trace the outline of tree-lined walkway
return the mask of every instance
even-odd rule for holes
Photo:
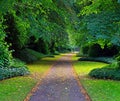
[[[39,86],[37,91],[31,96],[30,101],[86,101],[84,96],[81,92],[80,87],[75,77],[75,74],[72,67],[71,60],[70,61],[71,57],[71,54],[69,54],[64,56],[57,62],[56,62],[52,68],[46,76],[41,82],[41,84]]]

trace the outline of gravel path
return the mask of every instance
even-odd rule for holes
[[[59,60],[59,61],[55,63],[55,64],[47,75],[45,78],[44,76],[44,78],[39,86],[37,91],[31,96],[30,101],[86,101],[84,95],[81,93],[79,84],[78,83],[76,79],[75,78],[75,72],[74,74],[71,62],[71,54],[69,54],[64,56]]]

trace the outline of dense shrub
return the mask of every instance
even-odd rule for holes
[[[13,77],[26,75],[30,74],[30,73],[25,64],[26,63],[24,63],[21,61],[17,59],[12,59],[10,63],[9,67],[0,67],[0,80],[1,80]]]
[[[22,67],[26,67],[26,66],[25,62],[24,62],[19,59],[16,58],[12,59],[10,66],[10,67],[14,67],[18,68]]]
[[[46,43],[42,38],[38,38],[40,39],[35,42],[36,38],[35,40],[35,37],[30,37],[30,39],[29,48],[30,48],[40,53],[47,54],[51,53],[50,52],[48,45],[47,41]]]
[[[120,69],[112,68],[98,68],[100,69],[95,69],[90,72],[89,75],[89,76],[99,79],[107,79],[120,80]]]
[[[90,76],[95,78],[102,79],[107,79],[120,80],[120,62],[119,61],[115,61],[117,62],[114,62],[111,64],[102,68],[94,69],[89,73]]]
[[[29,24],[21,18],[18,17],[15,13],[9,12],[8,13],[7,12],[5,16],[4,14],[4,19],[5,19],[3,24],[6,26],[7,26],[4,30],[6,33],[5,41],[9,44],[11,44],[10,48],[11,50],[15,50],[13,53],[13,55],[17,55],[16,54],[19,50],[25,46],[28,40],[28,36],[27,29],[29,28]]]
[[[0,42],[0,67],[8,67],[10,64],[10,62],[12,58],[11,53],[8,49],[8,45],[6,43]]]
[[[4,40],[6,35],[5,31],[4,33],[4,27],[6,27],[2,25],[2,22],[0,22],[0,68],[7,67],[10,65],[10,62],[12,58],[11,52],[8,50],[9,46]],[[1,19],[2,19],[2,18],[1,17]]]
[[[83,56],[96,57],[102,56],[103,57],[111,57],[119,53],[119,49],[118,48],[120,47],[113,45],[109,46],[105,45],[102,49],[101,46],[98,44],[94,44],[90,46],[88,45],[89,46],[85,46],[81,47],[81,52]]]
[[[59,55],[60,54],[57,50],[56,52],[55,50],[54,55]]]
[[[109,46],[105,45],[103,49],[102,50],[102,56],[113,56],[117,54],[118,54],[119,51],[118,46],[113,45]]]
[[[26,49],[21,50],[17,56],[16,57],[23,61],[27,63],[30,63],[38,60],[39,59],[40,59],[46,55],[42,55],[44,54],[38,52],[31,49],[26,48]]]
[[[19,76],[28,75],[30,73],[26,67],[14,68],[16,67],[12,67],[10,68],[0,68],[0,80],[6,79],[9,78]]]
[[[120,61],[120,56],[117,56],[116,59],[118,61]]]
[[[21,61],[17,62],[13,61],[13,59],[11,51],[9,49],[9,44],[5,41],[6,33],[5,34],[4,29],[7,27],[2,25],[3,22],[0,22],[0,80],[7,79],[5,78],[10,78],[12,77],[25,75],[29,74],[29,72],[27,68],[26,69],[25,65],[20,62]],[[2,17],[1,19],[3,19]]]
[[[88,56],[93,57],[97,57],[101,56],[102,52],[102,49],[100,45],[98,44],[93,44],[93,45],[89,47],[88,54]]]
[[[98,62],[111,63],[117,61],[115,59],[108,57],[82,57],[77,60],[82,61],[94,61]]]
[[[82,53],[84,54],[88,54],[89,46],[84,46],[80,49],[82,49]]]

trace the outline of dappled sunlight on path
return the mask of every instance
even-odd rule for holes
[[[31,96],[30,101],[86,101],[84,95],[81,93],[79,85],[76,79],[75,80],[75,75],[73,70],[71,62],[71,58],[72,54],[68,54],[64,56],[61,59],[55,63],[49,72],[43,79],[40,84],[37,91]]]

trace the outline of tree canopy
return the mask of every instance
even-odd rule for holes
[[[19,55],[20,51],[25,49],[27,48],[46,54],[55,53],[56,51],[60,51],[66,49],[70,50],[70,47],[75,46],[98,44],[101,45],[102,48],[107,45],[109,46],[112,45],[120,46],[120,33],[119,35],[120,27],[120,14],[119,10],[120,6],[119,0],[105,0],[107,1],[101,0],[1,0],[0,3],[0,40],[1,54],[3,51],[5,55],[4,57],[8,60],[12,59],[12,55],[15,57]]]

